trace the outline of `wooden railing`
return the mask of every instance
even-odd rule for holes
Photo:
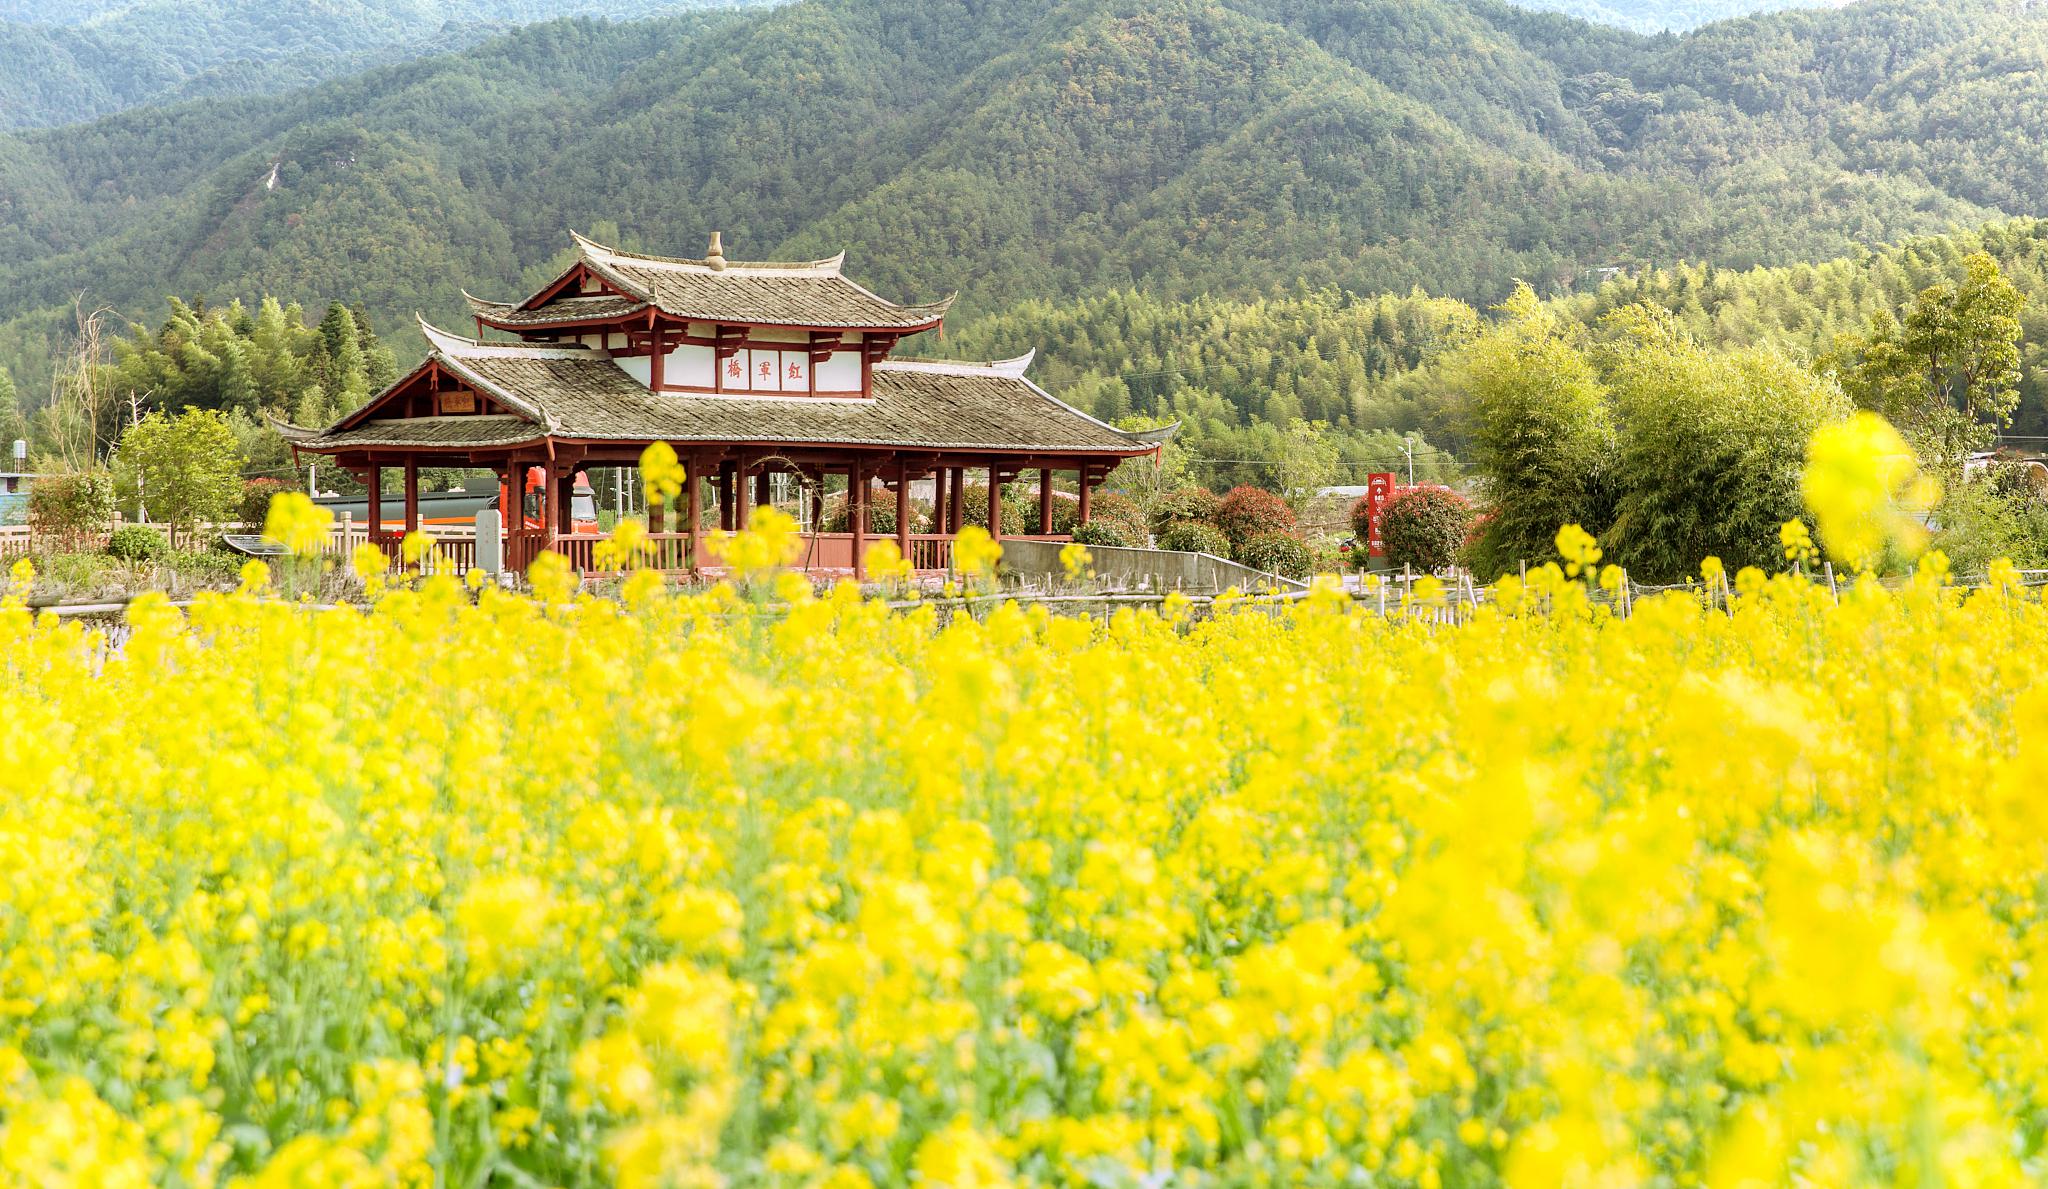
[[[591,574],[607,572],[597,564],[597,544],[607,538],[596,534],[575,534],[552,537],[538,530],[514,528],[505,541],[504,564],[513,572],[524,573],[541,550],[550,549],[562,554],[579,573]],[[402,533],[395,522],[387,521],[385,532],[372,532],[368,523],[337,522],[320,549],[323,555],[345,563],[358,546],[368,541],[383,550],[394,566],[402,565]],[[466,525],[430,525],[418,530],[434,541],[434,568],[462,573],[477,563],[474,528]],[[806,534],[805,547],[795,563],[796,568],[824,572],[850,572],[855,564],[853,536],[846,533]],[[649,548],[639,565],[672,572],[690,569],[689,533],[651,533],[646,536]],[[911,566],[919,573],[944,573],[952,568],[953,538],[936,534],[916,534],[909,537]],[[45,548],[23,525],[0,527],[0,560],[10,561]],[[261,533],[261,525],[220,524],[204,526],[193,534],[195,542],[210,542],[223,533]],[[104,549],[107,534],[96,534],[75,544],[78,549]],[[1070,540],[1066,535],[1032,535],[1013,539],[1058,542]],[[895,537],[871,535],[864,539],[863,548]],[[719,562],[708,551],[701,564],[715,570]]]
[[[462,534],[431,535],[432,547],[420,560],[416,567],[424,572],[463,575],[476,564],[476,542],[473,531]],[[357,534],[354,539],[357,545],[367,541],[382,551],[394,569],[405,568],[404,534],[386,532],[374,534]],[[340,549],[340,537],[338,533],[329,545]],[[348,546],[351,554],[355,546]]]
[[[924,572],[944,572],[952,569],[952,538],[939,535],[912,535],[909,540],[910,547],[909,556],[914,570]]]

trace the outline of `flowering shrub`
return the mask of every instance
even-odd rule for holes
[[[244,481],[236,519],[247,529],[265,524],[271,500],[276,495],[291,488],[291,484],[276,478],[259,478]]]
[[[1470,528],[1473,513],[1469,503],[1454,492],[1425,488],[1401,493],[1383,508],[1381,524],[1386,560],[1394,567],[1408,566],[1423,574],[1445,569],[1456,561]]]
[[[1268,532],[1252,538],[1239,549],[1235,560],[1248,567],[1293,579],[1306,579],[1314,568],[1315,558],[1310,547],[1296,536],[1286,532]]]
[[[777,579],[778,606],[647,586],[627,604],[587,597],[554,553],[535,563],[533,600],[443,577],[403,578],[368,609],[322,611],[259,592],[135,601],[119,648],[22,607],[26,562],[0,601],[0,746],[12,795],[0,799],[0,1185],[1056,1186],[1153,1184],[1437,1186],[2031,1184],[2042,1164],[2048,861],[2038,775],[2048,763],[2048,693],[2013,643],[2048,636],[2048,609],[2006,564],[1976,593],[1950,587],[1939,553],[1898,589],[1738,572],[1718,592],[1645,595],[1626,619],[1591,601],[1602,552],[1587,534],[1558,535],[1580,577],[1543,565],[1458,625],[1370,614],[1327,581],[1286,607],[1232,598],[1198,622],[1183,601],[1099,623],[1010,606],[907,612]],[[993,544],[969,532],[960,547],[985,567]],[[778,524],[734,550],[773,552]]]
[[[1234,551],[1243,549],[1253,538],[1272,533],[1291,533],[1296,527],[1296,517],[1293,511],[1279,495],[1259,488],[1242,486],[1231,490],[1220,502],[1214,521],[1231,543]]]

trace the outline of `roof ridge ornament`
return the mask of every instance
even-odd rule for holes
[[[725,270],[727,265],[722,246],[722,233],[718,231],[712,231],[706,259],[706,263],[712,270],[721,272]]]

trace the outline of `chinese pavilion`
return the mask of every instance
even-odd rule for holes
[[[582,570],[594,569],[595,534],[572,518],[573,483],[584,467],[633,467],[652,442],[669,442],[688,471],[678,532],[666,532],[662,508],[651,509],[650,534],[661,566],[697,570],[716,565],[703,549],[708,499],[721,529],[744,526],[750,501],[766,503],[776,474],[791,476],[817,530],[826,476],[846,477],[849,532],[807,534],[806,568],[861,573],[876,483],[895,498],[895,540],[919,570],[946,569],[970,472],[988,482],[991,525],[1000,533],[1002,485],[1036,471],[1040,498],[1036,537],[1053,537],[1054,475],[1075,475],[1080,521],[1088,520],[1093,489],[1124,459],[1155,452],[1172,430],[1141,434],[1119,430],[1062,403],[1025,377],[1032,356],[981,365],[892,357],[902,340],[940,327],[951,301],[907,306],[888,302],[842,275],[843,256],[804,264],[726,261],[718,234],[701,260],[622,252],[575,235],[577,258],[561,275],[521,303],[504,304],[471,298],[477,338],[456,336],[420,323],[431,351],[411,372],[324,431],[286,430],[296,450],[326,455],[368,484],[372,537],[394,549],[399,536],[381,513],[383,470],[402,469],[405,532],[418,527],[420,467],[485,466],[502,475],[504,493],[536,493],[526,506],[505,505],[506,561],[522,571],[541,550],[560,551]],[[911,487],[932,480],[934,533],[912,534]]]

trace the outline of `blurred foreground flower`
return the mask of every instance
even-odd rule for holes
[[[283,547],[296,556],[305,557],[317,555],[332,529],[333,515],[327,510],[319,507],[303,492],[284,492],[275,496],[270,504],[263,534],[265,541]]]
[[[969,525],[962,528],[954,540],[954,568],[963,576],[976,578],[992,576],[1002,555],[1002,546],[990,536],[987,530],[975,525]]]
[[[805,541],[794,518],[771,506],[756,506],[750,516],[747,530],[737,533],[716,532],[706,543],[711,556],[721,561],[741,580],[750,581],[764,577],[796,561],[802,555]]]
[[[1914,453],[1895,428],[1878,415],[1867,412],[1817,431],[1810,442],[1801,491],[1830,558],[1860,570],[1875,568],[1889,551],[1910,559],[1926,547],[1927,530],[1913,512],[1931,507],[1940,497],[1939,483],[1921,473]]]

